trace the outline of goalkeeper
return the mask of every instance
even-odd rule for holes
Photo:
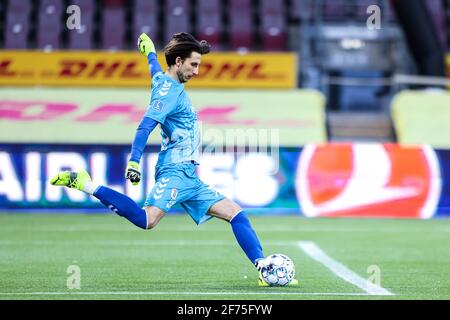
[[[259,271],[267,266],[263,263],[264,256],[260,242],[245,213],[239,205],[217,192],[200,180],[196,174],[196,168],[199,163],[200,132],[196,114],[189,98],[184,89],[184,83],[198,75],[202,55],[210,52],[210,45],[205,41],[198,41],[189,33],[176,33],[165,48],[165,56],[168,68],[165,74],[158,62],[155,47],[151,39],[145,34],[141,34],[138,40],[139,51],[147,57],[152,81],[152,96],[147,110],[137,129],[131,148],[131,154],[124,177],[130,180],[133,185],[137,185],[141,179],[139,163],[150,134],[159,123],[161,129],[162,143],[155,171],[155,185],[146,200],[144,208],[140,208],[132,199],[105,186],[96,185],[86,171],[71,172],[65,171],[52,178],[50,184],[65,186],[83,191],[99,199],[104,205],[142,229],[153,229],[170,210],[173,205],[180,203],[196,223],[200,224],[215,216],[229,222],[238,243],[249,259]],[[260,276],[259,286],[266,285]]]

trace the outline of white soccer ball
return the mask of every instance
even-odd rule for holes
[[[271,286],[285,286],[289,284],[294,278],[295,274],[295,269],[293,261],[287,256],[283,254],[273,254],[265,258],[264,263],[269,268],[265,268],[261,271],[261,275],[264,281]]]

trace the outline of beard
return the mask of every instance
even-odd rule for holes
[[[182,72],[178,70],[177,72],[177,76],[180,83],[185,83],[187,81],[184,77],[183,73]]]

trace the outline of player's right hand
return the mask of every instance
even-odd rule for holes
[[[130,182],[134,185],[138,185],[141,179],[141,174],[139,170],[139,165],[138,163],[133,161],[129,161],[127,167],[126,166],[125,178],[130,180]]]
[[[138,39],[138,43],[137,44],[140,52],[146,56],[148,56],[149,53],[156,53],[156,50],[153,42],[150,38],[146,33],[142,33],[139,37]]]

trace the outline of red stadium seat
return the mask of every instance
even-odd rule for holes
[[[8,3],[8,13],[18,13],[22,12],[25,13],[29,13],[31,10],[31,1],[29,0],[10,0]]]
[[[7,11],[5,15],[5,22],[6,22],[4,34],[5,40],[4,47],[10,49],[24,49],[28,48],[28,35],[30,26],[29,25],[29,17],[31,10],[31,5],[30,1],[26,0],[16,0],[14,1],[9,1],[7,8]]]
[[[69,41],[68,46],[69,49],[78,50],[90,50],[94,48],[93,42],[94,22],[93,20],[95,8],[95,0],[70,0],[71,5],[75,5],[79,6],[82,13],[81,25],[79,29],[69,30],[68,33],[68,37]]]
[[[158,28],[158,18],[156,14],[146,14],[141,12],[134,15],[133,30],[133,39],[137,40],[138,36],[142,33],[147,33],[151,37],[155,44],[159,43],[159,37],[160,31]]]
[[[196,35],[198,39],[208,41],[212,48],[212,50],[222,50],[222,34],[223,30],[222,19],[222,12],[221,7],[220,0],[198,0],[197,5],[198,18]]]
[[[230,50],[247,51],[253,49],[253,26],[251,4],[251,0],[230,0],[228,9],[229,25]]]
[[[83,15],[86,14],[91,14],[94,12],[95,8],[95,0],[71,0],[70,3],[70,5],[75,5],[79,6]]]
[[[29,18],[31,7],[23,4],[23,1],[18,1],[14,7],[9,6],[6,16],[5,40],[4,47],[10,49],[28,49]]]
[[[101,48],[105,50],[123,50],[125,47],[125,11],[123,7],[117,6],[111,6],[109,7],[104,7],[102,11],[101,39]]]
[[[165,12],[166,12],[164,41],[165,43],[169,42],[173,35],[173,34],[181,32],[190,32],[189,15],[189,5],[187,0],[168,0],[166,3]]]
[[[158,21],[159,13],[158,0],[135,0],[133,10],[133,28],[132,32],[133,36],[133,41],[136,40],[141,33],[147,33],[152,39],[156,47],[160,47],[160,30]]]
[[[60,37],[62,28],[61,18],[63,13],[62,10],[63,10],[61,1],[55,0],[42,0],[38,12],[37,39],[37,49],[52,50],[57,49],[61,47],[61,41]]]
[[[135,12],[138,11],[143,11],[147,13],[153,12],[154,10],[155,14],[158,9],[158,0],[134,0],[134,6]]]
[[[69,33],[69,46],[68,44],[69,49],[78,50],[90,50],[94,48],[93,43],[93,27],[92,23],[85,22],[82,24],[80,29],[70,30]]]
[[[260,32],[262,47],[263,50],[270,51],[281,51],[286,49],[286,29],[287,29],[285,20],[284,15],[283,7],[283,3],[279,1],[262,0],[259,10],[260,10],[261,23]]]
[[[46,30],[42,30],[42,31],[38,33],[38,45],[37,43],[38,48],[45,51],[49,51],[53,50],[60,49],[61,45],[60,39],[60,35],[55,33],[48,33],[44,31]]]
[[[102,0],[102,2],[103,6],[110,7],[120,7],[124,6],[125,2],[124,0]]]
[[[54,9],[58,11],[62,11],[63,7],[63,1],[57,0],[41,0],[39,3],[39,11],[43,11],[48,10],[49,7],[54,7]],[[65,9],[65,6],[64,7]]]

